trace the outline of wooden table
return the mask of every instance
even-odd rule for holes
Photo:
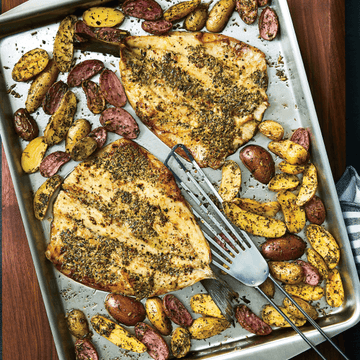
[[[335,182],[339,179],[345,169],[346,160],[345,153],[345,0],[288,0],[301,51],[331,165]],[[28,246],[6,160],[3,152],[2,157],[2,277],[2,304],[3,360],[54,360],[58,359]],[[340,359],[339,355],[328,344],[322,344],[318,347],[327,359]],[[5,12],[26,0],[2,0],[2,11]],[[299,360],[311,360],[320,358],[312,349],[294,359]],[[343,335],[335,336],[335,342],[344,350]]]

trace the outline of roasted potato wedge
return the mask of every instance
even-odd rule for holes
[[[54,59],[58,68],[62,72],[67,72],[70,70],[73,59],[73,50],[74,52],[73,41],[75,31],[74,27],[77,20],[77,17],[73,15],[69,15],[64,19],[61,22],[54,41],[53,53]]]
[[[337,307],[341,306],[344,300],[344,291],[342,282],[340,274],[338,270],[336,269],[332,269],[329,273],[327,278],[326,281],[326,300],[328,304],[332,307]]]
[[[201,3],[198,7],[187,16],[184,22],[184,26],[186,30],[191,31],[200,31],[205,25],[207,20],[208,14],[208,10],[209,4],[205,4]]]
[[[166,20],[172,22],[179,20],[185,17],[193,11],[198,7],[201,1],[202,0],[189,0],[191,1],[186,1],[180,2],[172,6],[164,12],[163,17]]]
[[[21,82],[27,81],[31,79],[40,73],[45,69],[49,62],[49,56],[47,52],[42,49],[36,48],[25,53],[18,61],[15,65],[12,71],[12,78],[14,81]]]
[[[252,199],[244,198],[236,198],[231,201],[240,207],[243,210],[250,212],[267,217],[274,217],[280,209],[280,204],[276,201],[266,202],[262,203],[258,201]]]
[[[175,323],[183,327],[187,327],[191,325],[193,321],[193,319],[191,315],[184,305],[175,295],[171,294],[166,294],[163,299],[163,304],[164,310],[168,318]]]
[[[86,10],[83,14],[83,20],[85,24],[91,27],[113,27],[118,25],[122,23],[125,17],[125,15],[119,10],[114,8],[106,7],[93,7]]]
[[[241,171],[239,165],[235,161],[231,160],[226,160],[222,168],[222,177],[220,186],[218,192],[224,201],[230,201],[235,198],[240,190],[241,184]]]
[[[74,347],[76,358],[76,359],[99,360],[99,357],[97,352],[94,346],[89,339],[78,339],[75,343]]]
[[[299,284],[304,278],[304,273],[303,268],[299,264],[286,262],[282,261],[269,261],[268,264],[270,272],[273,276],[273,277],[282,282],[286,284]]]
[[[193,312],[200,314],[204,316],[210,316],[222,319],[225,319],[220,310],[212,299],[210,295],[201,293],[199,294],[193,295],[190,300],[190,305]]]
[[[292,327],[279,312],[271,305],[265,305],[261,313],[262,320],[267,324],[271,326],[284,327]],[[295,317],[284,307],[279,307],[284,313],[295,325],[299,327],[305,324],[307,320],[300,319],[296,317]]]
[[[72,309],[66,316],[67,325],[69,330],[72,335],[79,339],[85,338],[85,337],[89,336],[90,330],[89,332],[89,327],[86,316],[85,315],[82,311],[77,309]]]
[[[267,237],[274,238],[280,237],[285,234],[286,230],[286,226],[282,221],[266,217],[259,215],[243,210],[238,206],[234,203],[230,202],[226,202],[224,205],[224,211],[227,216],[238,226],[242,229],[254,235]]]
[[[285,173],[290,174],[297,175],[304,172],[306,167],[304,166],[306,165],[292,165],[286,162],[287,161],[283,161],[279,163],[279,170]]]
[[[313,198],[318,187],[317,172],[315,165],[311,164],[309,164],[303,174],[303,178],[302,182],[296,202],[297,206],[302,206],[306,203]]]
[[[243,328],[248,331],[257,335],[264,336],[270,334],[272,331],[271,327],[262,320],[256,315],[245,305],[240,305],[235,308],[235,315],[237,320],[241,326]]]
[[[39,131],[39,129],[36,121],[35,120],[29,113],[25,108],[19,108],[14,114],[14,127],[15,131],[18,135],[18,136],[27,141],[30,141],[38,137]]]
[[[150,21],[155,21],[161,19],[163,15],[162,7],[154,0],[127,0],[123,3],[122,10],[126,15]]]
[[[147,351],[146,346],[134,336],[132,335],[126,330],[119,325],[112,321],[100,315],[96,315],[91,318],[91,322],[92,326],[96,332],[117,346],[126,350],[133,351],[133,352],[142,353]]]
[[[326,230],[321,226],[314,224],[310,224],[306,229],[306,236],[310,243],[314,249],[324,260],[329,269],[334,269],[339,262],[340,258],[340,250],[338,245],[334,237]]]
[[[61,166],[68,162],[71,158],[69,154],[65,152],[61,151],[56,151],[46,156],[42,161],[39,168],[40,172],[40,174],[44,177],[50,178],[58,172]]]
[[[270,139],[276,141],[278,141],[282,139],[284,135],[284,129],[282,125],[275,121],[271,120],[265,120],[260,123],[259,128],[259,132]]]
[[[47,92],[52,85],[56,80],[58,76],[59,70],[54,60],[52,58],[48,64],[44,71],[39,74],[34,80],[31,84],[27,97],[25,104],[25,106],[28,112],[31,113],[35,112],[41,105],[44,98]]]
[[[78,119],[72,124],[67,133],[65,143],[65,148],[67,153],[71,153],[72,150],[76,143],[85,137],[90,133],[91,129],[91,125],[89,121],[85,119]]]
[[[44,134],[45,140],[48,145],[53,145],[58,143],[62,141],[65,137],[68,131],[71,126],[73,121],[73,117],[76,111],[77,104],[77,100],[75,95],[72,91],[68,91],[63,97],[59,106],[55,113],[51,117],[45,129]]]
[[[322,287],[318,286],[314,286],[306,284],[299,284],[295,285],[285,285],[284,288],[290,295],[296,296],[306,301],[313,301],[320,300],[324,295],[324,290]]]
[[[295,165],[300,165],[306,162],[308,156],[308,152],[300,145],[290,140],[281,140],[279,141],[273,141],[268,144],[268,147],[270,151],[279,156],[283,159],[290,164]]]
[[[267,6],[266,8],[262,10],[258,23],[260,37],[265,40],[271,41],[276,37],[279,30],[279,22],[278,17],[274,9]]]
[[[294,296],[293,299],[312,319],[316,320],[318,317],[318,313],[316,309],[311,305],[307,302],[300,298]],[[304,319],[305,320],[306,318],[301,312],[289,299],[285,297],[283,301],[283,304],[288,311],[290,313],[295,317],[300,319]]]
[[[278,193],[277,198],[278,202],[280,203],[281,209],[284,215],[286,227],[290,233],[297,233],[301,231],[304,227],[306,223],[306,217],[304,209],[300,207],[296,204],[296,199],[297,199],[296,195],[288,191]]]
[[[190,350],[191,344],[191,336],[188,330],[182,327],[177,327],[174,331],[171,338],[171,350],[173,354],[176,358],[180,358],[185,357]]]
[[[296,175],[292,175],[284,173],[281,173],[276,175],[269,181],[268,186],[269,190],[277,192],[282,191],[289,190],[293,190],[297,188],[300,183],[299,179]]]
[[[213,317],[202,317],[195,319],[192,325],[188,329],[190,333],[192,338],[200,340],[201,339],[206,339],[219,334],[223,331],[230,327],[230,323],[227,320]]]
[[[44,220],[47,209],[50,203],[50,199],[57,189],[61,184],[63,180],[61,176],[55,175],[45,181],[38,189],[35,193],[33,203],[34,212],[35,216],[38,220]]]
[[[172,331],[172,325],[170,320],[165,313],[162,300],[158,297],[154,297],[146,299],[145,307],[146,313],[149,320],[154,327],[163,335],[168,336]]]
[[[324,204],[322,200],[318,196],[314,195],[309,201],[305,203],[304,207],[307,219],[312,223],[319,225],[320,225],[325,221],[326,217],[326,209]]]
[[[44,136],[42,136],[34,139],[28,144],[22,153],[21,158],[21,166],[25,173],[33,173],[38,170],[46,152],[48,145],[45,140]]]
[[[273,298],[275,293],[275,286],[273,281],[269,278],[267,278],[259,287],[269,298]]]
[[[236,4],[236,0],[219,0],[213,7],[210,12],[207,19],[206,24],[206,29],[211,32],[217,33],[222,31],[225,27],[235,8]]]
[[[73,147],[70,154],[71,158],[76,161],[81,161],[85,160],[92,154],[97,150],[98,144],[95,139],[88,136],[78,141]]]
[[[301,260],[296,260],[295,263],[300,265],[303,269],[304,273],[304,278],[303,282],[306,284],[312,285],[314,286],[318,285],[321,280],[321,277],[319,272],[317,268],[312,266],[311,264],[305,261]]]
[[[329,276],[328,275],[329,270],[323,258],[313,249],[307,249],[307,261],[313,266],[317,268],[322,278],[325,279]]]

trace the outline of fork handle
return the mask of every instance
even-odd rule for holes
[[[303,339],[310,347],[314,349],[319,356],[324,360],[326,360],[326,359],[319,351],[309,340],[303,333],[303,332],[299,330],[297,326],[289,319],[273,301],[258,287],[257,286],[255,287],[269,302],[285,319],[290,325]]]
[[[289,299],[292,303],[306,318],[310,323],[310,324],[314,326],[326,340],[330,342],[330,344],[345,358],[343,359],[349,360],[346,356],[337,346],[326,334],[316,322],[298,305],[295,300],[292,299],[291,295],[288,294],[277,282],[269,273],[269,278],[273,281],[274,285]]]

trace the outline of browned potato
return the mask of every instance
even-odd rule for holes
[[[70,155],[62,151],[56,151],[46,156],[42,161],[39,168],[40,172],[40,173],[43,177],[47,177],[49,178],[56,174],[59,170],[61,166],[68,162],[71,159]]]
[[[76,161],[82,161],[86,159],[97,150],[98,145],[95,139],[87,136],[78,141],[73,147],[70,154],[72,159]]]
[[[308,130],[304,128],[298,128],[293,134],[290,139],[292,141],[302,146],[308,151],[310,150],[310,135]]]
[[[127,15],[146,20],[153,21],[161,19],[163,15],[162,7],[154,0],[127,0],[123,3],[122,8],[123,12]]]
[[[300,182],[300,181],[296,175],[292,175],[284,173],[280,173],[280,174],[275,175],[270,181],[268,185],[269,190],[277,192],[282,191],[288,190],[292,190],[296,189]]]
[[[225,27],[235,8],[236,0],[219,0],[213,7],[210,12],[207,19],[206,24],[206,28],[208,31],[217,33],[222,31]]]
[[[72,87],[80,86],[83,81],[89,79],[94,76],[102,70],[104,69],[104,64],[102,61],[95,59],[89,59],[81,62],[72,68],[67,78],[67,84]]]
[[[191,1],[186,1],[180,2],[172,6],[164,12],[163,16],[165,20],[172,22],[179,20],[185,17],[193,11],[198,7],[201,1],[202,0],[189,0]]]
[[[206,339],[219,334],[223,331],[230,327],[230,323],[227,320],[213,317],[201,317],[196,319],[195,319],[193,323],[188,329],[190,333],[192,338],[200,340],[201,339]]]
[[[205,25],[207,20],[208,14],[208,10],[209,4],[205,4],[201,3],[196,9],[187,16],[184,22],[184,26],[186,30],[191,31],[200,31]]]
[[[243,210],[257,214],[267,217],[274,217],[280,209],[280,204],[276,201],[266,202],[262,203],[258,201],[252,199],[244,198],[236,198],[231,201],[240,207]]]
[[[312,266],[311,264],[302,260],[296,260],[295,263],[300,265],[303,269],[304,273],[304,278],[303,282],[306,284],[312,285],[314,286],[318,285],[321,280],[321,277],[319,272],[317,268]]]
[[[172,22],[162,19],[161,20],[151,21],[146,21],[142,22],[141,26],[143,30],[149,33],[156,35],[160,35],[165,34],[171,30],[173,26]]]
[[[86,80],[82,82],[82,89],[83,89],[87,99],[87,105],[90,111],[95,114],[100,114],[105,109],[106,103],[105,99],[100,89],[99,85],[94,82],[90,80]]]
[[[322,278],[325,279],[327,278],[329,270],[323,258],[313,249],[307,249],[307,259],[309,263],[313,266],[317,268]]]
[[[118,25],[122,23],[125,17],[123,13],[119,10],[114,8],[106,7],[93,7],[86,10],[83,14],[83,20],[85,24],[91,27],[113,27]]]
[[[275,121],[271,120],[265,120],[260,123],[259,128],[259,132],[261,133],[267,137],[272,140],[278,141],[282,139],[284,135],[284,129],[281,124]]]
[[[47,144],[52,145],[56,144],[62,141],[65,137],[68,131],[71,126],[73,121],[73,117],[76,111],[77,104],[77,100],[75,95],[72,91],[68,91],[63,97],[57,110],[51,117],[45,129],[44,134],[45,140]]]
[[[259,287],[269,298],[273,298],[275,293],[275,286],[273,281],[269,278],[267,278]]]
[[[232,160],[226,160],[222,168],[222,178],[220,186],[218,192],[224,201],[230,201],[235,198],[240,190],[241,184],[241,172],[240,168],[236,162]]]
[[[336,269],[332,269],[329,273],[326,282],[326,300],[329,305],[333,307],[337,307],[341,306],[344,300],[344,291],[342,282],[340,274],[338,270]]]
[[[45,141],[45,138],[42,136],[34,139],[28,144],[22,153],[21,158],[21,166],[25,173],[32,173],[36,172],[39,168],[42,160],[46,152],[48,145]]]
[[[22,108],[19,108],[14,114],[14,125],[15,131],[18,135],[18,136],[27,141],[30,141],[38,137],[39,131],[38,126],[34,118],[30,115],[26,109]]]
[[[284,161],[283,161],[279,163],[279,170],[285,173],[290,174],[296,175],[304,172],[305,170],[305,165],[292,165]]]
[[[170,334],[172,330],[172,325],[170,319],[167,317],[163,307],[163,301],[158,297],[154,297],[146,299],[145,307],[146,313],[149,320],[152,324],[161,334],[166,336]]]
[[[225,202],[224,205],[224,211],[227,216],[239,227],[244,230],[254,235],[267,237],[274,238],[280,237],[285,234],[286,230],[286,226],[282,221],[266,217],[242,210],[239,206],[231,202]]]
[[[305,203],[304,207],[307,219],[312,223],[319,225],[320,225],[325,221],[326,215],[326,211],[325,206],[323,202],[318,196],[314,195],[312,199]]]
[[[240,17],[245,23],[249,25],[253,23],[256,19],[257,17],[257,13],[258,9],[257,0],[236,0],[236,9],[239,13]]]
[[[165,312],[169,319],[178,325],[185,327],[191,326],[193,319],[191,315],[184,305],[175,295],[171,294],[166,294],[163,299],[163,307]]]
[[[294,296],[293,299],[311,318],[315,320],[318,318],[318,314],[316,309],[307,302],[303,300],[300,298]],[[304,319],[305,320],[306,318],[296,307],[289,299],[285,297],[283,301],[283,303],[285,307],[288,311],[290,313],[295,317],[300,319]]]
[[[275,173],[275,164],[270,153],[265,149],[260,146],[256,145],[248,145],[242,148],[239,155],[240,159],[247,168],[252,174],[254,178],[264,184],[268,184],[271,179]]]
[[[90,341],[89,339],[78,339],[75,343],[74,348],[75,346],[75,354],[77,359],[98,360],[99,360],[99,357],[97,352],[94,346]]]
[[[54,176],[46,180],[39,188],[36,192],[34,198],[33,204],[35,216],[38,220],[42,220],[45,218],[46,212],[50,202],[51,197],[55,193],[56,189],[60,186],[63,180],[59,175],[54,175]]]
[[[303,269],[299,264],[280,261],[269,261],[268,263],[269,269],[274,278],[283,282],[287,284],[297,284],[301,282],[304,278],[304,274]]]
[[[262,320],[267,324],[271,326],[284,327],[292,327],[279,312],[271,305],[265,305],[261,312]],[[282,312],[298,327],[304,325],[306,322],[306,320],[300,319],[293,316],[287,309],[283,307],[279,307]]]
[[[295,165],[300,165],[306,162],[308,156],[308,152],[300,145],[290,140],[281,140],[279,141],[273,141],[268,144],[268,147],[270,151],[279,156],[283,159],[290,164]]]
[[[67,72],[70,70],[73,58],[73,40],[75,32],[74,27],[77,20],[76,16],[70,15],[63,20],[61,22],[54,41],[53,53],[54,59],[58,68],[62,72]]]
[[[279,22],[278,17],[274,9],[273,9],[268,6],[261,12],[261,13],[258,24],[260,37],[265,40],[271,41],[276,37],[279,30]]]
[[[340,258],[340,250],[338,245],[334,237],[326,230],[322,227],[315,224],[310,224],[306,229],[306,236],[314,249],[324,260],[327,265],[329,269],[333,269],[338,265]]]
[[[314,286],[306,284],[298,284],[294,285],[286,285],[284,286],[284,290],[288,292],[291,295],[296,296],[306,301],[313,301],[320,300],[324,295],[324,291],[322,287],[318,286]]]
[[[302,184],[300,188],[296,203],[298,206],[302,206],[310,200],[314,196],[318,186],[317,173],[316,167],[312,164],[309,164],[306,168],[305,173],[304,171],[303,177]]]
[[[70,153],[77,142],[85,137],[90,133],[91,129],[91,124],[85,119],[78,119],[72,124],[67,133],[65,143],[65,148],[67,153]]]
[[[296,204],[296,195],[288,191],[278,193],[277,198],[280,204],[285,219],[285,223],[287,228],[290,233],[297,233],[301,231],[304,227],[306,223],[306,218],[304,209],[300,207]]]
[[[52,85],[56,80],[59,73],[59,70],[54,60],[51,59],[48,64],[44,71],[42,72],[35,78],[30,87],[25,104],[25,106],[28,112],[31,113],[35,112],[41,105],[44,98],[47,92]]]
[[[66,315],[67,325],[71,334],[77,338],[81,339],[85,337],[89,336],[90,333],[88,323],[85,315],[82,311],[77,309],[73,309]]]
[[[243,328],[248,331],[257,335],[263,336],[271,333],[272,331],[271,327],[263,321],[256,315],[245,305],[238,305],[235,310],[235,315],[237,320],[241,326]]]
[[[181,327],[177,327],[179,328],[176,328],[172,335],[171,340],[171,350],[173,354],[176,358],[180,358],[185,357],[190,350],[191,344],[191,337],[189,331],[186,329]]]
[[[190,305],[193,312],[200,314],[204,316],[210,316],[218,318],[224,319],[224,317],[220,310],[212,299],[210,295],[208,294],[204,294],[200,293],[200,294],[193,295],[190,300]]]
[[[49,56],[47,52],[42,49],[36,48],[25,53],[18,61],[15,65],[12,71],[12,77],[14,81],[23,82],[29,80],[43,71],[46,67],[49,61]]]

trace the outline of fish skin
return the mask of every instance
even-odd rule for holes
[[[138,116],[149,129],[171,148],[180,143],[187,147],[201,167],[209,166],[215,169],[221,167],[227,156],[233,153],[254,136],[265,111],[269,104],[266,93],[268,80],[265,54],[257,48],[225,35],[197,32],[172,32],[161,36],[130,36],[125,39],[120,51],[120,74],[128,100]]]
[[[96,158],[79,164],[64,182],[53,207],[54,218],[51,228],[51,239],[46,251],[46,257],[65,275],[85,285],[101,290],[135,296],[139,299],[163,294],[189,286],[201,280],[215,277],[209,266],[211,259],[210,249],[187,203],[181,194],[170,171],[157,159],[146,150],[130,140],[120,139],[101,150]]]

